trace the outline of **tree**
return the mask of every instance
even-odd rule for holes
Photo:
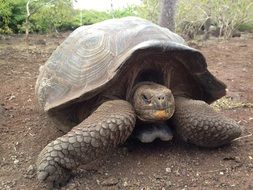
[[[202,35],[204,31],[203,40],[208,39],[209,34],[217,37],[221,37],[225,39],[229,39],[231,37],[235,34],[238,34],[237,30],[242,24],[247,23],[251,23],[252,19],[252,14],[253,4],[252,0],[214,0],[180,0],[177,4],[176,19],[177,31],[181,33],[186,37],[192,39],[198,35]]]
[[[159,25],[170,29],[171,31],[175,31],[175,12],[177,0],[160,0],[160,9],[159,22],[158,20]]]
[[[155,23],[157,23],[158,17],[159,8],[158,3],[159,5],[158,0],[142,0],[142,4],[140,6],[136,7],[137,13],[137,15],[151,21]]]
[[[25,27],[25,31],[26,37],[25,37],[27,44],[28,42],[29,33],[30,23],[30,17],[42,8],[42,7],[47,5],[53,2],[55,0],[27,0],[26,7],[26,12]]]
[[[16,33],[20,32],[24,22],[26,13],[25,7],[26,5],[26,0],[13,0],[14,3],[12,7],[12,15],[10,17],[10,21],[9,26],[12,30],[12,31]]]
[[[11,31],[8,25],[9,25],[10,19],[9,19],[12,13],[12,5],[11,7],[12,2],[10,1],[1,0],[0,3],[0,14],[1,12],[0,17],[0,33],[10,33]]]
[[[14,32],[18,32],[20,27],[22,24],[24,20],[25,16],[25,8],[26,0],[0,0],[0,33],[8,34]]]
[[[50,21],[49,31],[58,33],[58,30],[62,28],[60,27],[68,27],[64,25],[71,25],[71,22],[73,22],[74,11],[72,5],[72,1],[70,0],[55,0],[50,6],[50,7],[47,12],[47,19],[50,19],[49,23]]]
[[[34,32],[53,32],[58,33],[58,31],[72,30],[80,25],[80,23],[78,15],[78,11],[73,9],[71,0],[55,0],[46,6],[44,6],[32,16],[30,20],[31,24],[31,28],[30,30]],[[86,15],[83,13],[83,22],[86,18]]]

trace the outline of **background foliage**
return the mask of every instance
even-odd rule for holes
[[[145,18],[154,22],[157,22],[159,11],[159,0],[143,0],[141,4],[137,6],[133,5],[123,9],[119,9],[108,11],[82,10],[82,11],[73,9],[72,4],[72,0],[31,0],[30,7],[31,11],[34,11],[29,20],[30,32],[45,33],[72,30],[81,25],[86,25],[95,23],[107,19],[128,16],[137,16]],[[237,29],[244,30],[253,30],[253,8],[251,0],[179,0],[177,5],[176,24],[176,31],[188,35],[196,36],[203,28],[203,24],[210,17],[212,25],[216,27],[220,36],[227,38],[231,37],[232,33]],[[0,33],[6,34],[17,33],[23,33],[25,29],[26,7],[27,0],[0,0]]]
[[[186,0],[180,0],[178,4],[177,14],[176,18],[177,30],[180,32],[195,36],[200,31],[207,19],[210,19],[212,26],[216,26],[215,27],[219,36],[223,36],[227,38],[231,37],[234,32],[242,26],[248,26],[249,28],[253,28],[253,4],[252,0],[190,0],[192,1]]]
[[[21,27],[23,22],[24,22],[26,11],[25,7],[26,1],[22,0],[0,0],[0,33],[10,33],[15,32],[15,33],[19,32],[20,28]]]

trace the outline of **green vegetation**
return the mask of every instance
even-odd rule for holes
[[[143,0],[143,4],[142,4],[138,7],[136,7],[137,16],[142,17],[155,23],[159,22],[158,21],[158,16],[160,11],[159,10],[159,0]]]
[[[16,33],[19,32],[21,26],[24,21],[26,12],[25,7],[26,2],[23,0],[0,0],[0,33],[4,33],[8,34],[14,32]]]
[[[238,31],[244,31],[242,32],[247,31],[251,31],[252,33],[253,29],[253,23],[248,23],[250,24],[244,24],[240,25],[238,29],[240,30]]]
[[[72,30],[81,25],[87,25],[108,19],[129,16],[137,16],[145,18],[154,22],[157,22],[159,11],[159,5],[158,0],[143,0],[141,5],[137,6],[130,6],[126,8],[103,12],[92,10],[75,10],[72,6],[72,0],[0,0],[0,33],[4,34],[29,32],[44,33]],[[177,32],[193,36],[197,35],[199,31],[209,17],[212,25],[216,26],[219,30],[219,34],[227,38],[231,37],[233,31],[238,29],[242,31],[253,29],[253,4],[251,0],[190,0],[180,0],[177,5],[176,26]],[[29,6],[29,16],[27,10],[27,3]]]
[[[129,6],[129,7],[122,9],[117,9],[112,12],[104,12],[92,10],[83,10],[81,11],[79,10],[75,17],[75,21],[78,22],[79,25],[87,25],[99,22],[105,20],[113,18],[119,18],[129,16],[136,16],[135,9],[136,11],[136,7],[134,6]]]
[[[239,28],[240,31],[249,31],[253,32],[253,6],[252,4],[249,8],[248,15],[248,22],[245,23],[240,25]]]
[[[15,33],[21,33],[25,32],[26,28],[26,18],[28,17],[29,31],[32,32],[37,32],[44,33],[62,31],[68,30],[72,30],[76,28],[81,25],[87,25],[102,21],[107,19],[123,17],[133,15],[131,16],[137,15],[137,7],[133,6],[128,7],[123,9],[119,9],[109,12],[104,12],[92,10],[82,10],[82,11],[73,9],[71,0],[5,0],[0,0],[0,33],[6,34]],[[28,1],[29,1],[29,9],[30,15],[28,16],[27,12],[26,7]]]
[[[64,0],[59,0],[55,1],[55,0],[48,3],[45,5],[40,6],[39,10],[32,15],[30,19],[31,26],[30,26],[32,31],[37,32],[54,32],[76,28],[78,24],[74,22],[74,19],[75,11],[72,7],[72,2],[69,0],[68,1]]]
[[[242,25],[253,23],[253,4],[252,0],[201,0],[180,0],[178,4],[177,14],[176,19],[177,28],[178,32],[194,35],[193,36],[197,34],[202,27],[206,22],[208,18],[213,26],[215,26],[219,36],[223,36],[226,39],[231,37],[233,33]]]

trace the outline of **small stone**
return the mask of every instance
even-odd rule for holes
[[[27,170],[27,174],[32,175],[35,173],[35,169],[34,165],[29,165],[28,169]]]
[[[166,186],[167,188],[172,186],[172,185],[171,181],[166,181]]]
[[[7,99],[10,101],[16,98],[14,95],[12,95]]]
[[[113,177],[110,177],[108,178],[100,183],[102,184],[100,185],[105,186],[113,186],[119,183],[119,180],[117,178]]]
[[[176,176],[180,176],[180,174],[179,170],[176,170],[175,172]]]
[[[14,164],[18,164],[19,162],[18,158],[17,160],[16,158],[14,161]]]
[[[123,187],[127,187],[128,186],[128,182],[126,180],[123,184]]]
[[[252,156],[249,156],[249,159],[252,160],[253,158]]]
[[[166,173],[171,173],[171,167],[170,169],[169,167],[165,169]]]
[[[138,175],[141,176],[145,174],[143,172],[139,172]]]
[[[210,182],[206,180],[203,182],[206,184],[210,184]]]
[[[163,179],[163,176],[159,174],[154,174],[154,176],[156,180],[160,180]]]
[[[248,166],[249,168],[253,168],[253,164],[249,163]]]
[[[34,165],[29,165],[28,169],[27,170],[25,176],[24,174],[25,178],[26,178],[30,179],[34,177],[35,177],[36,173],[36,170]]]
[[[7,110],[6,109],[1,103],[0,106],[0,114],[5,114],[3,113]]]
[[[224,172],[221,172],[218,174],[223,175],[224,175]]]

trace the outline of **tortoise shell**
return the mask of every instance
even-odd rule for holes
[[[150,54],[159,56],[166,55],[177,58],[182,63],[180,67],[185,67],[188,73],[194,78],[194,82],[200,88],[200,96],[191,98],[201,99],[209,103],[225,95],[225,90],[226,86],[212,75],[207,69],[207,65],[204,56],[198,51],[187,46],[186,42],[178,35],[165,28],[159,26],[141,18],[133,17],[124,17],[126,18],[108,20],[95,24],[87,26],[81,26],[71,33],[66,39],[52,54],[44,66],[40,67],[40,72],[36,84],[36,93],[40,105],[47,111],[78,101],[86,101],[95,96],[106,88],[118,75],[122,75],[124,69],[130,70],[133,66],[131,64],[135,58],[143,54]],[[185,81],[185,86],[190,85]],[[180,79],[182,73],[178,73]]]

